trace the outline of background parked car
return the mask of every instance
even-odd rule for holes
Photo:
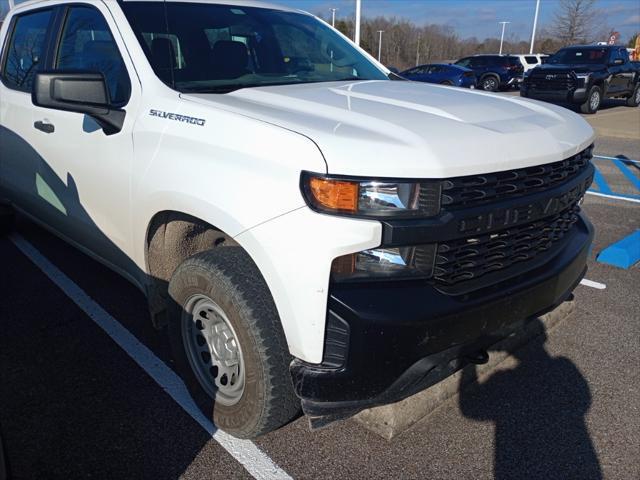
[[[625,100],[628,106],[633,107],[640,105],[640,63],[629,61],[626,47],[605,45],[569,46],[560,50],[550,58],[547,63],[528,72],[522,84],[520,94],[525,97],[564,104],[572,104],[579,107],[582,113],[596,114],[604,98],[620,98]]]
[[[503,89],[507,89],[519,85],[522,80],[524,68],[518,57],[511,55],[476,55],[458,60],[455,65],[473,70],[478,80],[478,88],[493,92]]]
[[[475,88],[476,84],[476,77],[473,71],[469,69],[455,65],[439,64],[429,64],[418,66],[404,71],[399,74],[410,80],[469,88]]]
[[[526,72],[544,63],[549,56],[545,54],[519,54],[514,56],[518,57],[523,66],[525,72]]]

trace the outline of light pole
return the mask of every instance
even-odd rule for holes
[[[500,49],[499,53],[501,56],[503,49],[503,45],[505,30],[506,24],[508,24],[512,22],[503,21],[498,23],[502,24],[502,31],[500,45]]]
[[[356,0],[355,21],[355,26],[354,41],[356,45],[360,45],[360,34],[361,12],[361,0]]]
[[[381,54],[382,38],[383,30],[380,30],[378,31],[379,35],[379,41],[378,58],[379,63],[381,59]]]
[[[332,27],[335,27],[335,19],[337,8],[331,8],[332,16]]]
[[[540,2],[540,0],[536,0],[536,6],[534,18],[533,28],[530,47],[530,54],[533,54],[536,31],[539,12]]]

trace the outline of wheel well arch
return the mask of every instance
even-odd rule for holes
[[[186,259],[200,252],[223,246],[238,246],[231,236],[215,226],[195,216],[178,211],[170,210],[166,210],[155,213],[148,223],[145,236],[144,253],[147,274],[150,278],[147,283],[147,295],[153,324],[157,328],[165,326],[168,320],[167,315],[168,284],[176,268]]]
[[[498,73],[492,72],[487,72],[483,74],[482,74],[480,78],[482,80],[488,77],[493,77],[499,80],[500,80],[500,77]]]
[[[499,74],[492,72],[486,72],[480,76],[479,83],[482,83],[486,78],[490,77],[495,79],[500,85],[501,81]]]

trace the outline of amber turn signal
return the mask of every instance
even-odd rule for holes
[[[359,183],[355,182],[314,177],[309,178],[309,190],[318,206],[324,209],[356,213],[358,206]]]

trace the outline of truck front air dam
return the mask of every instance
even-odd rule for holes
[[[354,415],[363,409],[399,401],[437,383],[464,366],[486,348],[524,326],[527,321],[548,312],[567,299],[586,272],[586,261],[593,237],[593,227],[581,213],[572,232],[546,263],[515,278],[480,289],[472,293],[454,296],[440,291],[425,282],[394,282],[355,284],[332,284],[330,293],[324,358],[322,364],[310,364],[295,359],[290,366],[295,391],[302,401],[302,408],[315,428]]]

